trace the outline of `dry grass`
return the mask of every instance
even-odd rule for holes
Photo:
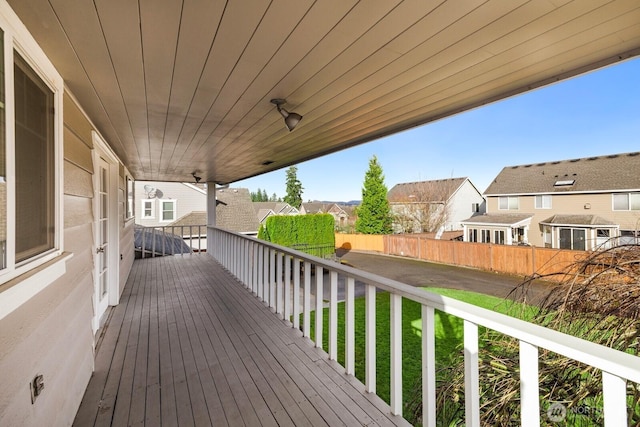
[[[552,290],[543,301],[532,321],[541,325],[638,356],[640,351],[640,246],[630,245],[595,252],[572,266],[560,285]],[[581,426],[602,425],[602,392],[601,373],[597,370],[540,348],[539,366],[541,417],[542,424]],[[482,336],[480,359],[481,413],[483,425],[497,426],[520,425],[518,341],[492,331],[486,331]],[[439,425],[462,425],[464,417],[464,385],[462,359],[452,360],[452,365],[439,373],[438,410]],[[640,387],[633,382],[627,385],[629,425],[640,426]],[[547,409],[553,402],[562,402],[568,409],[568,417],[562,422],[550,423],[545,414]],[[542,277],[536,276],[526,280],[516,292],[523,294],[532,281]],[[422,414],[416,414],[417,420]]]

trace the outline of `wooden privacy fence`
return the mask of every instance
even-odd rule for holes
[[[557,274],[547,278],[559,281],[564,278],[563,273],[569,272],[570,266],[583,259],[587,256],[588,252],[543,248],[528,246],[520,246],[502,245],[444,240],[438,240],[422,236],[404,235],[370,235],[336,234],[336,247],[348,250],[372,251],[390,255],[403,256],[427,261],[475,268],[502,273],[526,276],[536,273],[542,275]]]

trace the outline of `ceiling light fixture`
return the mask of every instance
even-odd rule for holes
[[[194,179],[196,184],[197,184],[201,181],[201,177],[196,175],[196,171],[192,172],[192,175]]]
[[[278,112],[284,117],[285,124],[289,131],[292,131],[300,121],[302,118],[302,116],[294,112],[289,112],[281,106],[286,103],[286,99],[275,98],[277,99],[271,99],[271,103],[276,105]]]

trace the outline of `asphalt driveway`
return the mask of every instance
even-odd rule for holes
[[[343,262],[356,268],[417,287],[431,286],[471,291],[503,298],[510,296],[522,298],[522,293],[509,294],[523,282],[523,277],[494,273],[468,268],[426,262],[408,258],[349,251],[339,251],[337,254]],[[544,297],[556,285],[544,281],[538,280],[533,282],[527,287],[526,296],[529,303],[535,303]]]

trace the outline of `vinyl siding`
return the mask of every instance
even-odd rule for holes
[[[135,186],[135,222],[140,225],[147,226],[162,226],[167,225],[194,211],[201,212],[206,212],[206,205],[207,195],[187,185],[177,182],[162,182],[136,181]],[[147,194],[144,189],[144,185],[151,185],[162,192],[162,197],[153,199],[154,218],[142,219],[142,200],[148,199]],[[176,215],[174,221],[160,221],[161,217],[160,204],[162,200],[176,200]]]

